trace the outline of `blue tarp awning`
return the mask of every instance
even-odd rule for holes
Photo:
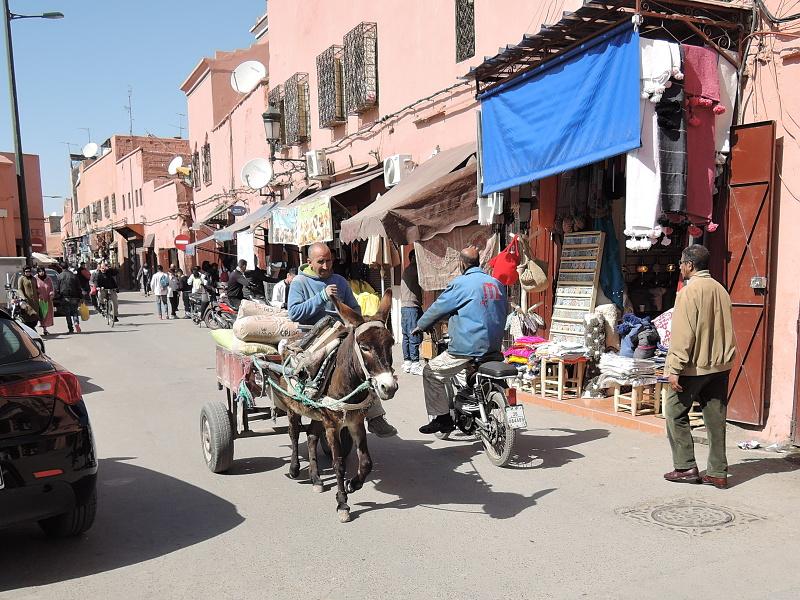
[[[625,23],[578,46],[514,79],[480,95],[482,140],[483,195],[502,190],[592,163],[640,147],[640,64],[639,35],[630,23]]]

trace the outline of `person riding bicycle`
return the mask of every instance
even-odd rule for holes
[[[420,433],[427,434],[451,432],[455,426],[450,413],[447,381],[466,369],[473,360],[500,352],[508,310],[507,296],[503,284],[486,273],[480,266],[479,250],[471,245],[460,252],[461,275],[455,278],[418,321],[413,336],[431,328],[439,321],[449,317],[448,328],[450,339],[448,349],[428,362],[422,372],[425,401],[428,415],[434,418],[429,423],[419,428]]]
[[[333,272],[333,258],[329,247],[320,241],[311,245],[308,252],[309,264],[301,266],[300,273],[293,279],[289,288],[287,304],[289,319],[303,325],[314,325],[328,315],[340,319],[332,298],[348,306],[360,315],[361,310],[346,280]],[[397,434],[397,430],[385,419],[385,411],[377,397],[366,413],[367,429],[379,437],[389,437]]]
[[[114,321],[118,321],[118,286],[116,278],[118,274],[118,270],[109,267],[108,261],[103,261],[100,266],[96,276],[96,286],[98,290],[98,300],[101,307],[108,299],[113,306],[114,316]]]

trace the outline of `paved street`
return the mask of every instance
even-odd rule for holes
[[[222,398],[215,385],[213,344],[208,332],[185,320],[162,322],[153,317],[151,303],[138,294],[122,294],[122,321],[113,331],[93,316],[82,335],[60,336],[47,340],[49,354],[81,377],[100,455],[99,506],[96,524],[82,540],[47,542],[35,526],[0,531],[0,598],[528,598],[799,598],[800,578],[795,550],[800,539],[797,505],[800,462],[758,451],[729,453],[734,486],[728,490],[665,483],[660,475],[671,467],[666,440],[534,407],[526,407],[529,429],[520,439],[515,469],[493,468],[476,443],[436,441],[416,432],[424,417],[420,379],[401,373],[399,394],[385,407],[400,436],[387,440],[369,438],[376,469],[363,489],[350,497],[354,521],[341,525],[336,518],[334,493],[314,494],[307,482],[287,479],[288,440],[285,433],[237,442],[235,467],[226,475],[211,474],[202,462],[198,414],[205,401]],[[676,529],[686,515],[711,527]],[[61,318],[54,331],[65,329]]]

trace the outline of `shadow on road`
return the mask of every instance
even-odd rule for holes
[[[771,457],[755,458],[747,458],[738,463],[729,465],[729,487],[737,486],[763,475],[792,472],[800,470],[800,453]]]
[[[98,508],[97,519],[92,529],[81,538],[66,540],[48,540],[34,524],[0,531],[0,591],[47,584],[91,575],[147,561],[218,536],[236,527],[244,521],[233,504],[200,488],[163,474],[124,462],[130,458],[109,458],[100,461],[98,485]]]
[[[536,491],[529,495],[495,490],[471,464],[473,457],[484,452],[479,442],[432,448],[429,441],[409,440],[393,438],[373,452],[375,467],[370,477],[376,490],[398,498],[388,502],[356,502],[357,496],[353,497],[351,505],[364,508],[353,512],[353,517],[375,510],[409,509],[421,506],[444,511],[482,513],[496,519],[508,519],[535,505],[539,499],[556,490],[551,488]],[[450,507],[451,505],[474,506],[474,509]],[[410,473],[409,465],[414,465]]]
[[[100,391],[104,391],[104,388],[90,382],[91,378],[87,376],[81,375],[76,375],[76,376],[80,382],[81,388],[83,395],[86,395],[95,392]]]
[[[606,429],[599,429],[577,430],[562,428],[551,428],[544,430],[529,430],[517,438],[515,453],[508,468],[519,469],[541,469],[561,467],[577,459],[583,458],[584,455],[567,447],[570,447],[608,437],[611,433]],[[565,435],[545,435],[537,434],[536,431],[557,432],[563,432]]]

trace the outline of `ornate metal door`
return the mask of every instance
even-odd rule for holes
[[[768,378],[767,357],[769,350],[769,305],[773,207],[773,190],[775,166],[775,122],[763,122],[733,127],[731,134],[732,149],[728,204],[724,224],[727,252],[724,280],[733,304],[733,323],[737,352],[736,360],[730,378],[728,420],[761,426],[764,421],[765,391]]]

